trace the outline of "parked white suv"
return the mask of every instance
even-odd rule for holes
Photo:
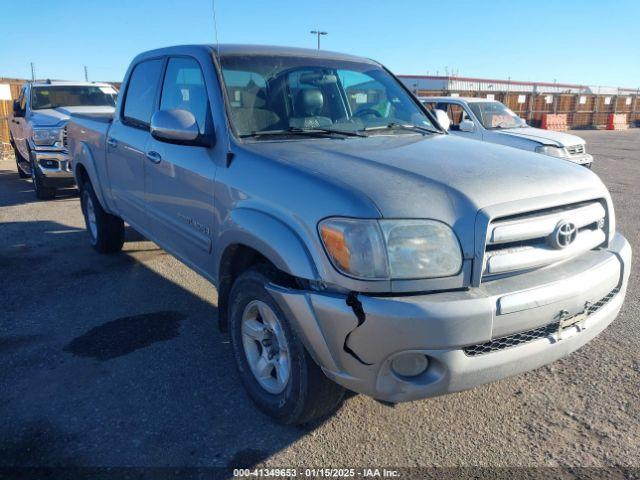
[[[37,198],[48,199],[55,197],[56,189],[75,185],[67,153],[66,138],[66,125],[71,114],[86,114],[109,113],[114,111],[117,92],[111,85],[103,83],[48,81],[26,83],[21,89],[18,100],[14,101],[13,112],[10,122],[10,140],[15,152],[18,173],[22,179],[31,176]]]
[[[528,126],[525,120],[521,118],[501,102],[480,98],[446,97],[420,97],[420,101],[446,122],[445,116],[437,112],[442,111],[448,116],[450,133],[473,139],[499,144],[552,156],[586,166],[590,168],[594,158],[586,152],[585,141],[580,137],[565,133],[535,128]]]

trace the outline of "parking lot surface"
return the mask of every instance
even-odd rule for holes
[[[202,278],[129,228],[123,253],[103,257],[92,250],[87,239],[76,193],[72,190],[49,202],[36,201],[29,180],[18,179],[13,160],[0,163],[0,466],[169,466],[192,467],[221,466],[408,466],[640,466],[640,353],[640,279],[638,261],[634,262],[626,302],[618,318],[599,338],[564,360],[526,374],[461,393],[391,407],[361,395],[352,395],[332,418],[303,428],[278,426],[256,410],[244,392],[235,369],[227,336],[216,331],[216,290]],[[640,246],[640,129],[618,132],[580,131],[595,159],[594,169],[610,189],[616,208],[618,229],[627,237],[637,255]]]

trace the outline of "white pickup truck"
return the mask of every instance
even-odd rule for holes
[[[10,121],[10,142],[14,149],[18,173],[22,179],[31,176],[37,199],[54,199],[57,189],[72,186],[74,182],[71,166],[68,159],[66,137],[66,125],[72,113],[94,114],[99,113],[113,113],[117,92],[111,85],[104,83],[74,82],[48,81],[32,82],[24,84],[13,106],[13,114]]]
[[[439,117],[452,134],[467,138],[505,145],[512,147],[535,152],[573,162],[591,168],[593,160],[592,155],[586,153],[586,142],[580,137],[566,133],[535,128],[527,125],[526,121],[500,102],[481,98],[447,97],[420,97],[420,101],[437,115],[442,112]]]

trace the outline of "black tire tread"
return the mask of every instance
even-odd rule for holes
[[[26,179],[30,177],[30,175],[23,171],[20,165],[21,160],[23,160],[22,155],[21,156],[19,152],[14,146],[14,152],[18,174],[21,179]]]
[[[341,405],[345,393],[345,389],[328,378],[315,362],[301,343],[300,343],[305,371],[302,375],[298,391],[302,397],[300,403],[293,406],[286,416],[272,416],[280,423],[292,425],[300,425],[321,419],[331,414]],[[269,283],[273,283],[283,286],[291,286],[291,279],[269,264],[260,264],[250,268],[241,274],[235,281],[230,293],[230,299],[234,298],[240,285],[245,281],[250,280],[258,281],[264,286]],[[271,415],[267,408],[261,405],[259,400],[250,395],[260,410]],[[291,342],[300,342],[292,326],[289,325],[292,336]],[[241,375],[252,375],[251,372],[241,372]],[[236,348],[233,355],[238,355]],[[290,322],[285,316],[284,321]]]
[[[56,189],[47,187],[43,185],[39,170],[36,168],[31,151],[30,153],[30,165],[32,172],[33,185],[35,194],[37,199],[42,200],[49,200],[55,198],[56,193]]]
[[[96,216],[98,234],[96,244],[92,242],[92,246],[98,253],[107,254],[119,252],[122,248],[124,244],[124,223],[121,218],[110,214],[105,211],[101,205],[97,197],[89,180],[87,180],[82,184],[80,196],[83,202],[84,191],[90,194]],[[83,207],[83,215],[84,213],[84,205]]]

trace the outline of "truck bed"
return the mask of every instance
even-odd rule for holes
[[[76,155],[82,155],[83,145],[90,151],[93,161],[93,165],[96,170],[95,173],[104,185],[108,185],[108,174],[105,170],[106,166],[105,158],[106,154],[106,138],[113,119],[113,111],[109,112],[90,112],[76,113],[72,114],[67,126],[67,136],[68,148],[72,163]]]

